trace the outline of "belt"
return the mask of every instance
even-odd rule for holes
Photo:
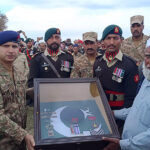
[[[107,96],[109,103],[109,104],[111,107],[114,106],[123,106],[124,104],[124,93],[122,92],[112,91],[106,90],[105,92]]]

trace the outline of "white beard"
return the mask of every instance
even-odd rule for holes
[[[150,69],[148,69],[145,65],[145,61],[143,64],[143,75],[144,75],[146,79],[150,81]]]

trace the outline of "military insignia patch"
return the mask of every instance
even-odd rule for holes
[[[139,80],[139,75],[138,74],[134,76],[134,82],[136,82],[136,84]]]
[[[114,28],[114,33],[119,33],[119,28],[117,27]]]
[[[60,30],[58,28],[56,31],[57,34],[60,34]]]
[[[102,70],[99,65],[95,70],[95,72],[100,72]]]

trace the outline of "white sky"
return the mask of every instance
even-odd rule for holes
[[[60,28],[62,35],[62,40],[65,40],[67,38],[71,38],[73,42],[73,40],[78,38],[82,39],[82,34],[85,32],[94,31],[98,33],[100,39],[103,31],[105,27],[111,24],[116,24],[120,26],[123,30],[123,36],[126,38],[131,36],[130,29],[130,17],[134,15],[142,15],[146,18],[144,23],[145,25],[144,33],[150,36],[150,19],[149,15],[150,9],[150,1],[148,0],[105,0],[102,2],[99,0],[31,0],[0,0],[0,11],[5,14],[8,18],[7,29],[14,30],[21,30],[25,31],[28,37],[34,38],[44,36],[46,30],[51,27],[56,27]]]

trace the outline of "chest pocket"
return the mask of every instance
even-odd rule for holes
[[[8,95],[14,92],[14,86],[12,82],[9,82],[5,84],[1,84],[1,88],[0,86],[1,89],[1,92],[3,96]]]
[[[3,102],[4,108],[7,107],[8,104],[13,102],[12,101],[12,100],[14,96],[15,91],[14,86],[12,82],[8,82],[4,84],[2,84],[1,83],[0,88],[3,99]]]

